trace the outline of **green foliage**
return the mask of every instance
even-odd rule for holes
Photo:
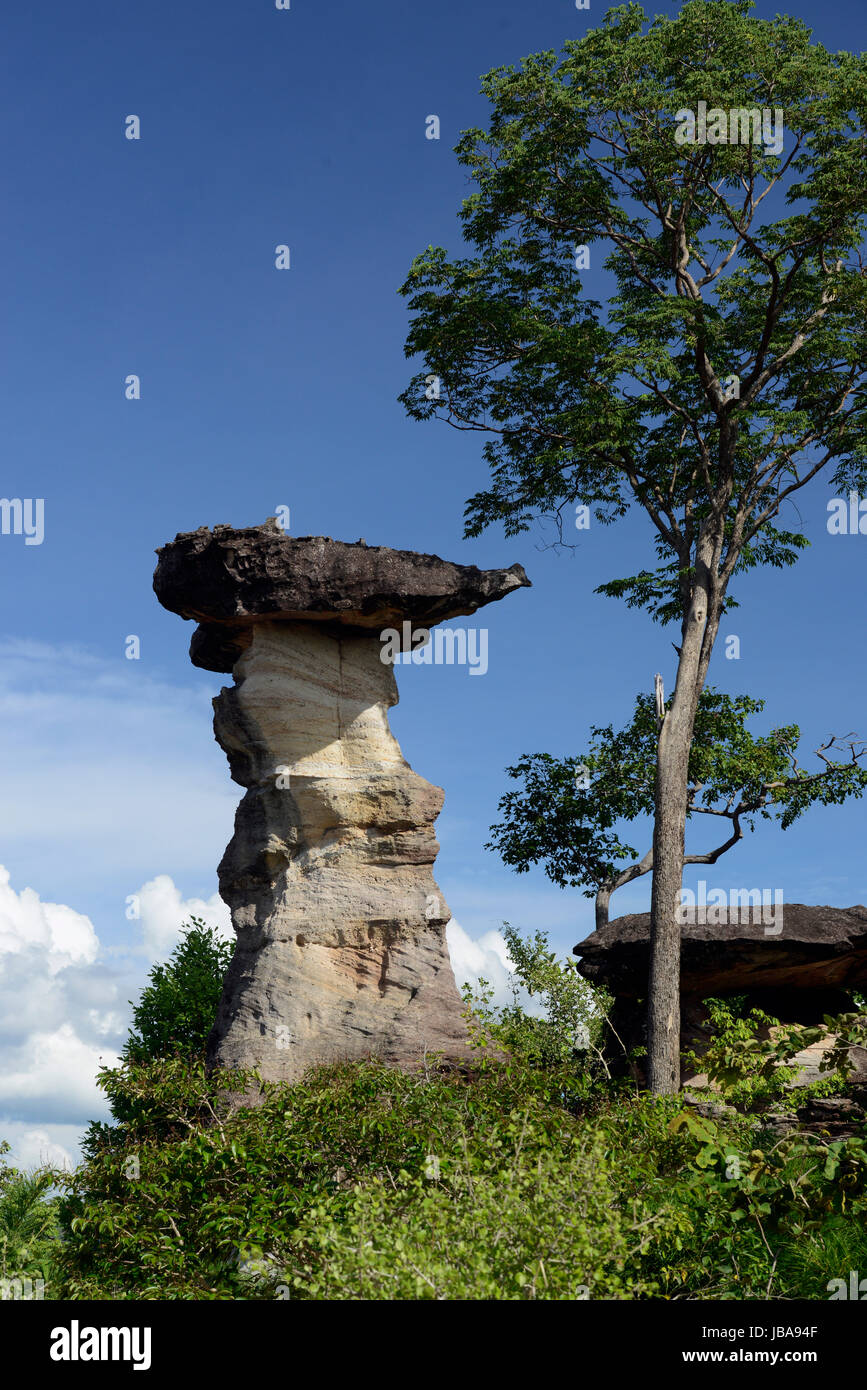
[[[704,1072],[710,1082],[718,1087],[726,1101],[740,1110],[759,1111],[784,1094],[788,1084],[796,1075],[798,1069],[786,1065],[796,1054],[821,1038],[825,1030],[819,1027],[809,1028],[797,1024],[783,1025],[760,1009],[752,1008],[746,1016],[741,1012],[743,1000],[709,998],[704,1001],[709,1017],[712,1031],[710,1043],[701,1056],[690,1050],[683,1058],[697,1072]]]
[[[704,1072],[728,1104],[743,1112],[761,1112],[773,1101],[775,1108],[795,1110],[812,1097],[846,1096],[849,1074],[856,1068],[848,1049],[867,1046],[867,1016],[861,1010],[835,1016],[825,1015],[821,1026],[782,1025],[779,1020],[755,1008],[744,1014],[745,996],[726,999],[705,999],[710,1025],[710,1042],[701,1055],[690,1049],[682,1058],[696,1073]],[[788,1065],[797,1054],[824,1038],[834,1039],[819,1066],[827,1075],[806,1086],[790,1087],[799,1069]]]
[[[567,1122],[551,1126],[552,1115],[530,1106],[499,1114],[485,1126],[485,1136],[454,1130],[428,1159],[425,1173],[407,1171],[354,1181],[349,1192],[320,1201],[303,1218],[283,1275],[289,1296],[323,1299],[570,1299],[589,1297],[622,1298],[640,1295],[642,1284],[622,1278],[627,1258],[649,1238],[616,1207],[609,1161],[599,1136],[579,1134]]]
[[[543,1004],[544,1018],[527,1018],[516,999],[503,1010],[490,1007],[490,990],[474,1001],[478,1062],[455,1069],[428,1057],[410,1074],[372,1062],[323,1068],[292,1086],[264,1082],[253,1073],[206,1072],[202,1058],[176,1051],[141,1063],[134,1055],[99,1075],[116,1124],[91,1127],[83,1163],[73,1174],[57,1174],[61,1244],[52,1243],[52,1294],[69,1299],[330,1300],[827,1297],[826,1283],[867,1262],[867,1136],[828,1143],[797,1133],[775,1142],[752,1112],[778,1091],[774,1065],[801,1047],[808,1030],[767,1043],[763,1035],[773,1021],[756,1011],[744,1020],[735,1004],[708,1000],[715,1032],[702,1064],[745,1113],[711,1121],[673,1097],[630,1096],[574,1045],[581,1029],[595,1046],[606,1002],[549,949],[544,932],[526,939],[504,926],[516,983]],[[8,1248],[33,1269],[42,1239],[52,1242],[44,1176],[25,1193],[13,1171],[0,1167],[0,1218],[12,1234]],[[861,1036],[855,1015],[844,1026]]]
[[[824,1066],[845,1076],[855,1069],[855,1064],[849,1053],[849,1048],[858,1048],[867,1049],[867,1012],[862,998],[858,997],[859,1007],[854,1011],[832,1017],[824,1016],[824,1032],[834,1035],[834,1044],[827,1054]]]
[[[692,1151],[679,1179],[676,1203],[685,1221],[675,1240],[659,1246],[654,1267],[671,1294],[710,1298],[827,1297],[826,1283],[854,1266],[836,1264],[842,1248],[853,1257],[867,1250],[863,1220],[867,1209],[867,1150],[859,1137],[826,1145],[809,1135],[793,1134],[771,1143],[744,1121],[724,1125],[684,1110],[671,1121],[671,1133],[683,1136]]]
[[[616,888],[619,875],[639,858],[638,849],[622,840],[618,825],[653,815],[658,733],[654,699],[642,694],[637,697],[631,722],[616,732],[612,725],[591,728],[592,741],[587,752],[561,760],[543,752],[525,756],[506,773],[522,786],[500,798],[499,809],[504,819],[491,827],[493,837],[487,848],[498,850],[505,863],[522,873],[541,862],[549,878],[560,887],[580,887],[591,897],[603,883]],[[732,696],[707,686],[700,695],[689,754],[687,819],[705,815],[728,818],[737,832],[755,828],[756,818],[776,819],[785,830],[812,804],[837,804],[849,797],[861,798],[867,784],[867,770],[857,762],[858,744],[845,759],[835,758],[836,739],[823,746],[819,769],[811,773],[796,761],[801,730],[795,725],[773,729],[766,735],[755,735],[746,727],[749,719],[763,711],[765,702],[746,695]]]
[[[55,1176],[49,1168],[43,1168],[31,1174],[25,1174],[5,1163],[2,1156],[9,1152],[9,1144],[0,1142],[0,1280],[29,1280],[42,1279],[48,1283],[52,1276],[54,1259],[57,1251],[57,1225],[56,1200],[51,1194]]]
[[[526,939],[508,923],[503,923],[503,934],[513,966],[511,1005],[492,1007],[493,991],[485,980],[480,980],[478,994],[467,984],[463,991],[471,1037],[478,1047],[494,1045],[534,1066],[566,1065],[585,1055],[601,1061],[600,1038],[611,1000],[607,992],[590,984],[579,974],[575,959],[562,960],[548,947],[547,934],[538,931]],[[537,998],[543,1009],[543,1017],[528,1014],[518,1001],[522,988],[532,998]]]
[[[823,1142],[799,1133],[774,1142],[748,1115],[713,1121],[683,1108],[678,1097],[618,1096],[605,1082],[576,1094],[573,1069],[498,1063],[481,1057],[476,1068],[450,1073],[430,1064],[411,1076],[373,1063],[324,1069],[294,1087],[276,1086],[236,1075],[205,1076],[201,1064],[172,1059],[126,1067],[102,1077],[113,1103],[129,1117],[79,1171],[64,1180],[61,1296],[130,1299],[507,1299],[671,1297],[715,1298],[826,1297],[826,1282],[860,1265],[867,1212],[867,1152],[863,1139]],[[254,1108],[227,1107],[228,1090],[255,1092]]]
[[[834,1071],[811,1083],[789,1087],[776,1097],[774,1103],[774,1110],[794,1112],[801,1108],[805,1103],[814,1098],[846,1097],[847,1085],[843,1071]]]
[[[450,1296],[489,1296],[503,1254],[501,1296],[533,1297],[548,1279],[566,1297],[591,1272],[614,1294],[631,1222],[612,1212],[606,1170],[592,1144],[578,1134],[574,1117],[560,1103],[563,1078],[483,1064],[471,1077],[444,1076],[435,1071],[409,1076],[375,1064],[325,1069],[303,1084],[279,1087],[234,1074],[206,1077],[200,1064],[173,1059],[125,1067],[101,1076],[114,1110],[128,1117],[67,1182],[62,1205],[66,1290],[72,1297],[153,1298],[273,1298],[278,1275],[294,1297],[332,1296],[341,1269],[349,1280],[340,1296],[415,1297],[413,1263]],[[374,1221],[378,1233],[367,1279],[359,1285],[367,1248],[358,1231]],[[225,1092],[256,1086],[257,1107],[230,1109]],[[508,1194],[513,1222],[495,1222],[496,1200]],[[427,1220],[435,1212],[444,1224],[433,1237]],[[576,1217],[561,1231],[571,1201],[576,1201]],[[384,1276],[381,1262],[391,1259],[392,1278]],[[551,1269],[537,1264],[553,1253]],[[392,1251],[392,1236],[406,1244]]]
[[[190,923],[183,928],[183,936],[166,964],[156,964],[150,972],[149,981],[133,1011],[133,1026],[123,1050],[123,1057],[129,1061],[146,1062],[177,1054],[191,1057],[203,1053],[221,995],[223,980],[233,953],[233,945],[220,939],[215,928],[206,926],[202,919],[191,917]]]
[[[647,610],[655,622],[666,625],[682,618],[681,587],[690,585],[695,575],[692,566],[682,568],[679,561],[672,561],[653,571],[643,570],[634,576],[609,581],[598,586],[594,592],[615,598],[623,599],[627,607]],[[796,563],[800,551],[809,548],[810,542],[803,534],[782,530],[766,522],[761,532],[752,542],[745,544],[732,571],[736,576],[766,564],[776,568],[786,568]],[[722,604],[722,614],[741,606],[730,593]],[[730,522],[726,528],[726,536],[730,541],[733,527]],[[657,544],[657,552],[662,558],[665,554],[665,547]]]
[[[805,537],[773,526],[782,497],[833,460],[835,487],[865,489],[867,289],[859,258],[867,211],[867,58],[816,45],[803,21],[788,17],[756,18],[747,0],[688,0],[673,14],[649,19],[639,4],[618,5],[581,38],[487,73],[481,88],[491,107],[488,127],[465,131],[455,153],[474,184],[460,214],[469,255],[451,259],[444,248],[430,246],[415,259],[403,288],[412,315],[405,353],[423,360],[402,400],[410,416],[486,432],[490,485],[466,504],[467,535],[500,521],[509,535],[527,529],[532,518],[585,504],[604,525],[641,506],[653,524],[660,567],[601,586],[667,621],[687,612],[701,535],[719,535],[720,603],[732,573],[795,562]],[[760,142],[684,145],[675,141],[675,114],[703,102],[723,109],[781,107],[787,139],[780,155]],[[606,306],[586,296],[574,256],[579,243],[614,277],[614,292]],[[731,373],[739,377],[739,395],[726,397],[721,385]],[[425,394],[431,373],[440,381],[440,396]]]

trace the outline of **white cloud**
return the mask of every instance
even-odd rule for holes
[[[116,1065],[132,1018],[129,1000],[136,1000],[146,983],[149,963],[169,956],[180,937],[180,925],[194,915],[215,926],[224,939],[233,939],[227,907],[215,893],[210,899],[185,898],[170,876],[162,873],[139,888],[140,919],[132,925],[141,941],[119,960],[117,951],[103,951],[90,918],[69,906],[45,901],[29,886],[16,893],[6,869],[0,866],[0,1137],[13,1143],[13,1160],[22,1168],[40,1163],[40,1145],[56,1158],[77,1161],[79,1139],[89,1120],[110,1118],[105,1098],[95,1083],[99,1067]]]
[[[10,886],[9,871],[0,865],[0,954],[20,954],[34,949],[42,952],[49,972],[53,974],[75,962],[92,962],[96,956],[99,944],[94,928],[87,917],[62,904],[43,902],[31,888],[25,888],[18,896]]]
[[[79,1126],[56,1124],[34,1127],[19,1121],[3,1121],[1,1138],[9,1142],[11,1151],[3,1160],[26,1172],[47,1165],[68,1169],[73,1168],[78,1160],[78,1150],[81,1134]]]
[[[445,929],[450,958],[459,990],[467,982],[476,987],[480,979],[485,979],[494,989],[493,1003],[503,1005],[512,1001],[512,992],[510,986],[510,973],[513,967],[504,938],[499,931],[490,930],[474,941],[458,923],[453,918]]]
[[[34,1031],[16,1047],[6,1050],[0,1075],[0,1111],[10,1111],[26,1119],[37,1120],[50,1118],[58,1122],[71,1122],[85,1118],[104,1118],[106,1112],[105,1099],[96,1086],[96,1075],[100,1065],[115,1066],[120,1058],[111,1048],[99,1049],[79,1037],[72,1023],[68,1021],[51,1033]]]
[[[7,1122],[85,1124],[90,1118],[102,1118],[107,1113],[104,1098],[95,1085],[99,1065],[113,1065],[123,1036],[127,1012],[123,973],[98,959],[100,943],[90,919],[70,906],[45,901],[29,886],[16,893],[7,870],[0,865],[0,1137],[8,1137]]]
[[[163,959],[169,955],[181,937],[180,926],[194,916],[203,919],[207,925],[215,927],[222,939],[235,941],[229,909],[217,893],[206,900],[195,898],[184,899],[169,874],[162,874],[145,883],[136,894],[145,949],[152,960]]]

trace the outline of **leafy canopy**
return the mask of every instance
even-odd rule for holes
[[[0,1143],[0,1282],[0,1300],[15,1296],[8,1291],[7,1281],[45,1279],[49,1276],[57,1249],[57,1199],[51,1195],[55,1177],[51,1169],[44,1166],[31,1173],[24,1173],[4,1161],[9,1149],[8,1141]]]
[[[589,751],[576,757],[559,758],[543,753],[526,755],[506,771],[522,787],[503,796],[498,805],[504,819],[491,827],[493,838],[487,847],[499,851],[505,863],[522,873],[538,862],[557,886],[583,887],[586,896],[593,896],[600,885],[628,881],[624,867],[639,859],[639,851],[621,838],[621,824],[653,815],[658,728],[653,696],[638,695],[633,716],[625,728],[593,727]],[[809,772],[798,763],[799,726],[783,726],[758,737],[747,728],[748,719],[764,710],[764,702],[746,695],[731,696],[706,686],[699,700],[688,764],[688,818],[703,814],[728,820],[732,836],[721,851],[741,839],[744,826],[754,829],[757,817],[778,821],[785,830],[812,805],[840,804],[851,796],[860,797],[867,786],[867,770],[859,764],[867,744],[831,739],[818,750],[819,767]],[[686,863],[715,862],[712,854],[686,856]],[[652,867],[649,858],[639,872]]]
[[[710,547],[718,618],[731,576],[760,564],[791,565],[807,541],[772,524],[786,498],[833,460],[835,488],[867,486],[865,363],[867,356],[867,285],[861,258],[867,208],[867,58],[815,45],[800,19],[755,19],[749,0],[688,0],[675,16],[649,20],[639,4],[619,5],[582,38],[486,74],[482,89],[492,105],[489,127],[465,131],[456,152],[475,186],[460,214],[470,254],[455,259],[433,245],[415,259],[402,290],[413,314],[405,352],[424,361],[401,400],[414,419],[442,418],[458,429],[484,432],[492,482],[466,505],[466,533],[474,536],[496,521],[511,535],[526,529],[533,517],[585,503],[604,524],[640,505],[653,522],[660,566],[601,587],[665,621],[686,614],[698,556]],[[786,127],[782,153],[758,139],[736,144],[678,144],[675,114],[709,107],[782,110]],[[576,254],[588,247],[596,287],[604,264],[614,290],[606,304],[587,296]]]
[[[771,1137],[754,1117],[726,1113],[719,1123],[683,1110],[679,1098],[628,1096],[614,1086],[583,1087],[576,1068],[497,1064],[480,1055],[478,1066],[457,1072],[430,1065],[411,1074],[373,1063],[321,1069],[294,1086],[276,1085],[242,1073],[206,1073],[201,1062],[177,1058],[124,1066],[100,1078],[113,1108],[129,1117],[63,1184],[59,1281],[52,1296],[71,1299],[343,1300],[636,1298],[649,1296],[713,1298],[826,1297],[828,1278],[863,1265],[867,1244],[867,1148],[859,1138],[824,1143],[812,1136]],[[225,1108],[226,1092],[256,1087],[259,1106]]]

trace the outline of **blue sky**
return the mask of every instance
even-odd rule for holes
[[[541,870],[518,878],[483,848],[510,761],[527,751],[580,752],[591,724],[624,719],[657,670],[673,680],[671,634],[592,590],[654,558],[644,522],[580,533],[575,552],[545,549],[546,534],[462,540],[463,503],[487,480],[478,437],[407,420],[396,398],[411,374],[402,352],[408,317],[397,290],[413,257],[429,243],[459,249],[457,210],[468,186],[451,150],[462,129],[486,120],[478,79],[485,70],[582,34],[605,10],[578,11],[566,0],[501,3],[295,0],[286,12],[263,0],[154,0],[134,6],[93,0],[86,6],[15,7],[2,17],[0,104],[5,135],[0,270],[3,317],[3,495],[45,498],[45,543],[1,536],[0,857],[19,911],[24,889],[76,915],[78,982],[72,990],[57,913],[41,913],[52,1008],[0,1026],[0,1055],[16,1084],[0,1090],[0,1127],[31,1153],[36,1131],[68,1148],[90,1102],[60,1103],[49,1065],[68,1039],[109,1057],[125,1031],[126,1001],[153,959],[171,947],[171,919],[197,899],[215,913],[216,871],[239,795],[211,733],[209,701],[221,682],[188,664],[189,625],[160,609],[150,589],[155,549],[180,531],[221,522],[250,526],[287,504],[293,531],[426,551],[485,567],[522,562],[535,586],[483,611],[491,652],[485,678],[447,667],[398,668],[401,699],[391,723],[412,766],[446,790],[436,874],[457,921],[476,940],[503,922],[546,930],[563,953],[592,928],[591,903],[550,885]],[[741,637],[741,660],[714,659],[713,683],[766,698],[768,723],[800,722],[811,747],[829,732],[867,731],[861,604],[867,538],[827,536],[827,487],[819,483],[799,500],[800,523],[814,545],[794,571],[754,576],[737,589],[744,605],[722,628]],[[783,887],[786,901],[863,902],[864,806],[813,812],[789,832],[759,831],[714,870],[714,884]],[[818,7],[794,0],[783,8],[806,19],[827,47],[862,49],[867,20],[855,0]],[[156,881],[146,924],[125,917],[126,899]],[[615,897],[615,913],[646,906],[648,879]],[[274,269],[276,244],[291,246],[292,270]],[[124,399],[127,374],[141,376],[142,400]],[[124,659],[126,635],[141,637],[141,661]],[[123,138],[128,114],[141,117],[141,140]],[[440,115],[441,140],[425,139],[425,117]],[[29,1086],[38,1053],[45,1086]]]

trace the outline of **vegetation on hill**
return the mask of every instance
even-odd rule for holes
[[[322,1068],[294,1087],[261,1082],[252,1074],[205,1073],[203,1024],[193,1053],[192,1008],[224,946],[198,926],[192,949],[189,932],[157,979],[170,981],[184,1026],[176,1049],[164,1031],[154,1055],[144,1058],[128,1047],[121,1067],[100,1073],[115,1123],[91,1126],[77,1171],[25,1177],[0,1167],[0,1227],[5,1273],[47,1280],[46,1297],[80,1299],[304,1300],[758,1298],[829,1298],[828,1282],[867,1265],[867,1136],[835,1141],[797,1132],[779,1139],[765,1124],[768,1104],[779,1106],[781,1088],[771,1071],[792,1041],[784,1038],[777,1053],[760,1035],[762,1019],[741,1016],[731,1003],[713,1006],[717,1031],[708,1063],[729,1106],[712,1119],[681,1097],[649,1097],[625,1080],[609,1078],[600,1046],[606,1000],[551,951],[542,932],[528,940],[506,927],[517,987],[531,994],[544,1016],[531,1017],[517,1001],[495,1008],[485,982],[467,999],[478,1063],[451,1070],[431,1059],[410,1075],[372,1062]],[[141,1040],[160,1014],[154,976],[136,1012],[135,1035]],[[846,1077],[839,1071],[816,1089],[845,1094]],[[255,1107],[227,1104],[252,1087],[260,1100]]]

